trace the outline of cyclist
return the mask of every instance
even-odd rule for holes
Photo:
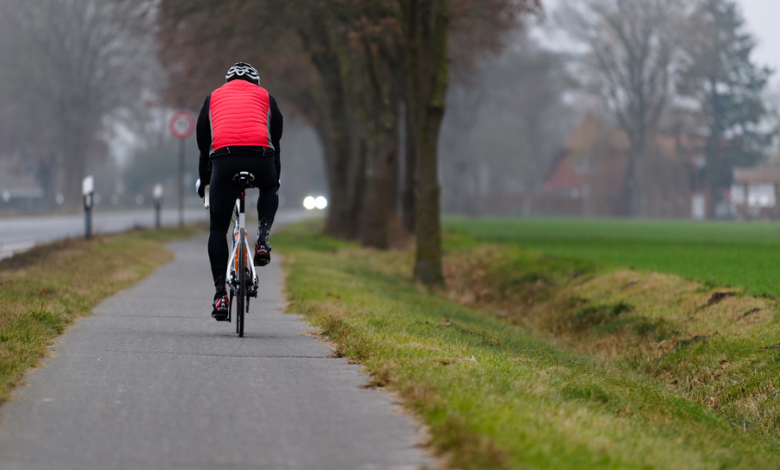
[[[225,277],[229,255],[229,250],[226,238],[239,188],[233,177],[241,171],[248,171],[255,176],[254,185],[261,190],[257,204],[258,228],[254,259],[255,266],[266,266],[270,261],[271,246],[267,240],[279,205],[278,191],[280,183],[280,141],[283,131],[283,117],[273,96],[261,87],[257,70],[247,63],[239,62],[230,68],[226,76],[226,84],[211,93],[206,99],[197,122],[197,143],[200,151],[198,193],[200,197],[204,197],[206,181],[210,183],[210,235],[208,243],[208,251],[216,292],[214,297],[212,316],[218,321],[226,321],[229,308]]]

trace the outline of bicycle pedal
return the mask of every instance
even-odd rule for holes
[[[220,313],[212,313],[212,317],[217,321],[220,322],[224,322],[229,321],[229,318],[227,313],[222,314]]]

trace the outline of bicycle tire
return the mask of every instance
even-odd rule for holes
[[[244,319],[246,290],[246,279],[245,266],[246,256],[245,235],[243,227],[240,230],[238,242],[239,246],[238,254],[239,260],[239,268],[238,273],[239,289],[237,293],[237,323],[236,325],[238,336],[243,338],[244,332]]]
[[[228,322],[232,322],[232,312],[234,297],[234,291],[232,287],[230,287],[229,301],[228,306]]]

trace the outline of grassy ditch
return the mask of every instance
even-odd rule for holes
[[[770,402],[771,371],[779,354],[774,351],[774,306],[737,294],[701,309],[712,296],[712,289],[680,279],[668,280],[678,289],[667,297],[688,306],[689,301],[696,326],[684,325],[690,313],[663,319],[674,305],[647,312],[637,298],[655,295],[643,287],[658,276],[649,273],[604,271],[592,263],[533,254],[513,248],[480,246],[462,233],[447,237],[447,291],[429,293],[410,280],[411,253],[368,251],[318,235],[312,223],[291,227],[276,235],[273,243],[286,257],[290,311],[303,314],[338,346],[336,354],[361,362],[372,375],[372,386],[396,389],[432,431],[432,445],[454,468],[775,468],[780,447],[769,418],[774,409],[768,404],[751,419],[751,406]],[[737,357],[735,345],[722,352],[719,340],[733,335],[706,330],[728,322],[731,308],[762,308],[741,319],[741,338],[756,337],[744,347],[761,344],[763,356]],[[708,340],[695,340],[689,328],[699,328]],[[736,406],[740,399],[752,399],[752,405]],[[659,280],[657,294],[669,287]]]
[[[0,261],[0,403],[8,399],[12,389],[23,380],[24,372],[38,365],[41,358],[45,356],[53,339],[64,332],[77,318],[88,315],[101,300],[132,285],[150,274],[153,270],[172,259],[172,254],[164,248],[164,243],[198,233],[198,229],[168,229],[153,231],[137,231],[116,235],[98,237],[89,242],[79,239],[66,240],[34,248],[28,252]]]
[[[650,271],[672,273],[706,282],[739,286],[754,295],[770,295],[780,298],[780,228],[777,223],[757,222],[752,223],[572,219],[475,219],[451,218],[446,221],[447,227],[466,230],[483,243],[505,243],[554,255],[581,258],[607,265],[633,267]]]
[[[728,419],[730,424],[775,439],[780,435],[780,382],[777,373],[780,362],[780,307],[775,299],[750,297],[739,289],[710,285],[671,275],[632,270],[577,269],[583,262],[534,254],[508,246],[482,246],[472,249],[460,249],[449,253],[447,263],[448,287],[445,296],[513,324],[522,326],[562,347],[586,354],[617,370],[638,373],[656,380],[691,402],[704,404]]]

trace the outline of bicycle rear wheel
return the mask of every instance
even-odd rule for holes
[[[237,321],[236,325],[238,336],[243,338],[244,332],[244,319],[246,296],[246,271],[245,267],[246,255],[246,246],[244,242],[245,239],[244,230],[245,229],[241,228],[238,241],[239,245],[238,255],[239,259],[238,261],[239,268],[238,273],[239,288],[236,297],[237,304],[236,317]]]

